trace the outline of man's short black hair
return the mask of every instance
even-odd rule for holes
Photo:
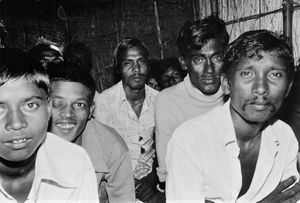
[[[115,72],[117,79],[121,79],[121,70],[120,70],[124,55],[127,50],[133,47],[139,47],[144,51],[145,57],[147,60],[148,65],[149,67],[150,54],[148,49],[139,39],[132,37],[126,37],[128,38],[124,38],[117,46],[114,52],[114,64]]]
[[[179,33],[177,40],[177,47],[181,56],[187,57],[190,52],[194,50],[199,50],[206,45],[209,40],[217,38],[222,40],[223,46],[226,47],[229,41],[229,36],[226,27],[225,22],[217,17],[212,15],[203,19],[192,22],[188,21],[184,24]]]
[[[49,95],[50,85],[49,79],[47,74],[41,65],[38,63],[25,52],[19,49],[15,48],[2,48],[0,51],[0,85],[2,85],[8,81],[23,78],[32,82],[37,85],[38,88],[44,89],[47,95]]]
[[[91,74],[87,69],[80,66],[77,66],[68,62],[62,62],[58,63],[50,63],[47,70],[50,80],[51,83],[57,81],[72,82],[76,82],[80,83],[89,89],[89,101],[90,105],[92,104],[96,88],[95,82]]]
[[[72,64],[80,66],[87,69],[87,70],[91,70],[92,68],[92,52],[88,45],[83,42],[77,41],[72,41],[65,47],[64,52],[64,60]]]
[[[268,52],[274,54],[285,61],[288,66],[288,75],[290,80],[292,80],[295,70],[294,64],[294,60],[292,50],[285,39],[277,34],[273,32],[266,30],[257,30],[251,31],[246,32],[241,35],[229,45],[225,52],[224,63],[223,67],[221,72],[230,78],[234,68],[236,68],[236,64],[239,62],[242,57],[246,57],[250,58],[259,57],[258,52],[262,50],[263,51]]]

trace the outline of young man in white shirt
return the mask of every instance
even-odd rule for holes
[[[298,148],[298,144],[294,134],[289,126],[275,117],[291,88],[294,71],[293,56],[291,49],[285,41],[272,32],[264,30],[245,32],[240,37],[230,44],[225,53],[224,63],[221,80],[224,93],[230,95],[230,100],[223,105],[205,114],[188,121],[176,129],[168,145],[167,160],[167,201],[193,201],[202,202],[206,201],[221,202],[282,202],[286,200],[294,202],[299,199],[300,183],[293,185],[299,177],[296,165]]]
[[[51,107],[49,101],[49,96],[50,84],[48,76],[40,65],[36,63],[25,53],[16,49],[4,48],[0,50],[0,163],[0,202],[98,202],[96,178],[92,164],[86,152],[80,147],[70,143],[60,138],[53,134],[47,132],[48,121],[51,115]]]

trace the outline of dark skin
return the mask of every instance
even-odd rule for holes
[[[131,106],[133,111],[134,111],[138,118],[139,118],[140,114],[142,110],[143,103],[145,98],[145,88],[138,90],[133,90],[127,87],[124,87],[124,89],[126,96],[127,100]]]
[[[13,197],[19,202],[24,202],[27,198],[31,189],[34,178],[35,172],[35,167],[36,153],[33,154],[33,155],[26,160],[18,162],[11,162],[0,158],[0,174],[1,184],[5,191]]]
[[[261,142],[262,131],[268,126],[281,105],[284,98],[288,93],[292,83],[288,79],[286,63],[280,58],[266,52],[262,51],[258,53],[262,57],[254,59],[246,57],[241,58],[228,81],[225,75],[222,80],[223,87],[225,92],[231,94],[231,100],[230,111],[234,125],[236,137],[240,150],[239,158],[241,166],[242,182],[242,186],[238,197],[243,195],[248,191],[252,181],[257,163]],[[275,190],[266,197],[260,202],[295,202],[299,199],[300,187],[298,183],[292,186],[296,182],[296,177],[291,177],[278,184]]]

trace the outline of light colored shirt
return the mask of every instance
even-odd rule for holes
[[[245,194],[238,198],[239,193],[242,185],[242,177],[239,158],[239,149],[229,108],[229,101],[224,105],[213,110],[204,115],[195,118],[184,123],[176,129],[168,145],[167,158],[167,189],[166,193],[167,201],[188,202],[196,201],[201,202],[208,200],[215,202],[234,202],[243,203],[260,201],[272,192],[280,182],[292,176],[299,177],[296,167],[296,160],[298,149],[298,144],[294,134],[290,127],[282,121],[278,120],[274,123],[266,127],[262,132],[260,149],[253,178],[250,186],[248,190]]]
[[[125,141],[130,151],[134,177],[140,179],[148,175],[152,170],[153,160],[155,155],[155,151],[153,146],[154,140],[153,136],[155,123],[154,120],[154,104],[155,98],[158,92],[150,87],[145,86],[145,98],[139,118],[135,113],[126,98],[122,83],[122,80],[120,82],[100,94],[96,94],[94,99],[96,107],[94,113],[95,119],[106,125],[110,126],[118,132]]]
[[[87,123],[86,127],[81,136],[81,146],[88,152],[96,172],[98,187],[98,191],[100,202],[108,202],[112,203],[117,202],[135,202],[135,191],[130,154],[127,145],[117,132],[113,129],[98,122],[94,119],[90,119]]]
[[[74,144],[68,142],[50,133],[47,133],[46,139],[39,149],[37,153],[35,167],[35,175],[31,190],[25,203],[54,202],[85,203],[89,202],[94,203],[98,202],[96,178],[92,164],[88,155],[84,149]],[[0,185],[0,203],[13,202],[17,203],[17,201],[4,190]]]
[[[156,143],[156,147],[158,159],[158,163],[159,167],[157,171],[158,176],[161,182],[165,182],[165,160],[167,145],[174,131],[179,125],[188,120],[213,109],[218,106],[222,105],[224,103],[223,98],[223,92],[220,88],[216,94],[209,96],[203,94],[200,90],[193,86],[188,75],[184,78],[184,81],[176,85],[166,89],[159,93],[156,99],[155,106]]]

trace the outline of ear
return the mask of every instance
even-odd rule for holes
[[[93,101],[90,107],[90,112],[89,113],[88,120],[90,120],[93,114],[95,109],[95,105],[94,101]]]
[[[179,64],[180,62],[181,67],[183,70],[187,70],[186,62],[183,56],[179,56],[178,58]]]
[[[223,74],[221,76],[221,83],[222,89],[224,93],[224,94],[229,95],[230,93],[230,83],[228,78]]]

